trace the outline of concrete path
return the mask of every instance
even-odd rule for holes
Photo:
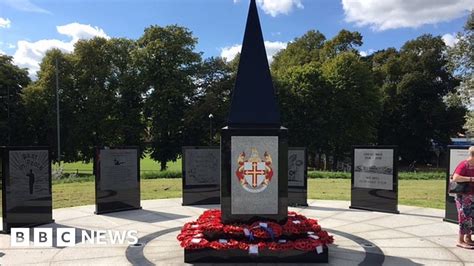
[[[444,210],[439,210],[399,205],[400,215],[348,209],[349,202],[335,201],[309,200],[310,206],[302,208],[289,208],[310,217],[318,219],[323,228],[335,236],[335,244],[330,247],[330,265],[463,265],[474,265],[474,251],[456,248],[455,244],[458,227],[454,224],[443,222]],[[94,206],[84,206],[54,210],[53,216],[56,223],[41,227],[70,228],[89,230],[138,230],[139,246],[118,245],[96,245],[79,243],[80,235],[76,236],[78,244],[73,247],[60,248],[52,247],[11,247],[9,235],[0,235],[0,265],[153,265],[183,265],[183,252],[176,238],[182,225],[187,222],[195,219],[206,209],[220,207],[215,205],[188,207],[181,206],[181,199],[167,199],[142,201],[143,209],[102,215],[93,215]]]

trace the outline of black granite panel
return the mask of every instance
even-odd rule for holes
[[[140,162],[139,147],[132,147],[97,148],[94,164],[95,181],[96,209],[95,213],[98,214],[135,209],[140,209]]]
[[[12,227],[33,227],[37,225],[55,222],[53,221],[52,214],[51,171],[51,159],[49,147],[4,147],[0,149],[2,164],[2,200],[3,232],[9,233]]]

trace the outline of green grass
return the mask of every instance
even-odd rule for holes
[[[76,183],[57,183],[53,185],[53,208],[61,208],[85,205],[90,205],[95,204],[94,182],[86,181],[87,182]],[[181,187],[181,179],[156,179],[152,180],[141,180],[141,200],[153,199],[178,198],[182,196]]]
[[[88,174],[92,174],[93,164],[92,162],[88,163],[80,162],[75,162],[73,163],[63,163],[62,166],[65,173],[73,173]],[[144,158],[140,160],[140,169],[142,173],[151,174],[160,172],[160,164],[150,158],[148,153]],[[167,163],[167,171],[176,172],[181,172],[181,159],[179,158],[176,162],[171,161]],[[53,168],[57,168],[56,164]]]
[[[431,172],[399,172],[399,180],[431,180],[446,179],[446,173],[441,171],[435,171]],[[311,171],[307,173],[309,178],[319,178],[342,179],[351,179],[351,172],[340,172],[318,171]]]
[[[445,205],[444,193],[445,187],[445,180],[400,180],[399,185],[399,204],[433,208],[444,209]],[[92,176],[57,180],[53,181],[53,208],[61,208],[85,205],[91,205],[95,204],[94,180]],[[350,179],[337,179],[322,178],[318,179],[308,179],[308,198],[312,199],[333,200],[350,200]],[[182,195],[182,184],[180,179],[158,178],[160,179],[141,179],[141,200],[172,198],[180,198]]]
[[[399,204],[441,209],[445,208],[445,180],[399,180]],[[350,179],[310,179],[308,186],[308,198],[328,200],[350,200]]]
[[[444,180],[401,180],[399,184],[399,204],[444,209],[444,188],[445,184]],[[54,208],[59,208],[83,205],[94,204],[94,182],[90,181],[85,182],[63,183],[54,183],[53,187],[54,199]],[[309,179],[308,197],[312,199],[337,200],[350,200],[350,180],[344,179]],[[180,179],[145,179],[141,181],[141,195],[143,200],[150,199],[178,198],[182,195]]]

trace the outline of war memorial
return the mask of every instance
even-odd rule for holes
[[[256,1],[251,0],[249,8],[238,69],[226,126],[220,130],[220,146],[182,146],[182,198],[143,201],[141,194],[140,146],[96,147],[93,163],[95,188],[95,205],[57,209],[53,210],[51,152],[49,147],[0,147],[0,175],[2,183],[2,212],[0,242],[0,265],[138,265],[229,264],[284,263],[288,265],[311,265],[315,263],[327,265],[466,265],[474,263],[474,255],[453,247],[457,229],[457,213],[453,198],[446,190],[446,210],[399,205],[399,176],[398,169],[399,147],[391,145],[358,145],[352,147],[351,183],[346,192],[350,194],[351,202],[308,199],[308,151],[306,147],[289,147],[288,138],[293,129],[284,127],[268,62]],[[449,166],[446,170],[446,188],[456,165],[467,156],[466,146],[449,146]],[[124,232],[122,241],[113,235]]]

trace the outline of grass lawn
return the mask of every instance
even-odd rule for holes
[[[93,164],[91,163],[75,162],[73,163],[63,163],[63,168],[65,173],[75,173],[77,172],[87,174],[92,174]],[[160,164],[149,157],[148,153],[140,162],[140,170],[143,172],[156,172],[160,171]],[[167,170],[173,172],[181,172],[181,159],[176,160],[178,161],[173,162],[171,161],[167,163]]]
[[[399,204],[444,209],[445,205],[445,180],[399,180]],[[61,208],[85,205],[91,205],[95,204],[94,182],[90,179],[83,182],[64,183],[55,181],[53,184],[53,208]],[[350,200],[350,180],[346,179],[309,179],[309,185],[308,198],[312,199],[335,200]],[[181,179],[176,178],[170,179],[161,178],[157,179],[141,179],[141,200],[171,198],[180,198],[182,195],[181,186],[182,188]]]
[[[444,209],[444,188],[445,184],[444,180],[400,180],[399,200],[399,204]],[[94,204],[94,182],[83,182],[81,183],[65,183],[53,185],[54,201],[53,208],[59,208],[83,205]],[[350,180],[344,179],[310,179],[308,197],[313,199],[336,200],[350,200]],[[141,181],[141,196],[143,200],[151,199],[172,198],[177,198],[181,197],[181,179],[145,179]]]
[[[53,184],[53,208],[60,208],[84,205],[90,205],[95,204],[95,199],[94,182],[79,182],[75,183],[69,183]],[[180,179],[150,179],[146,180],[141,180],[141,199],[144,200],[151,199],[174,198],[181,197],[181,189],[182,185]]]
[[[443,209],[445,208],[445,180],[399,180],[399,204],[404,205],[410,205],[424,207]],[[309,179],[308,198],[330,200],[345,200],[350,201],[350,179]]]

